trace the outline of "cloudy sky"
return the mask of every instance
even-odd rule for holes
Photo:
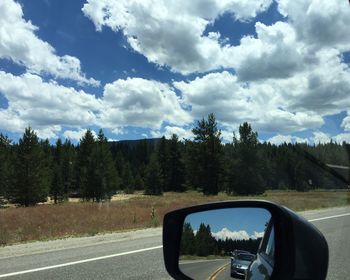
[[[224,239],[228,238],[235,239],[245,239],[262,237],[264,233],[266,225],[269,221],[272,215],[267,210],[259,208],[226,208],[224,209],[212,210],[190,214],[186,217],[185,222],[190,224],[195,233],[198,231],[201,223],[209,225],[213,236],[217,239]]]
[[[262,141],[281,142],[305,142],[350,141],[350,7],[347,0],[332,1],[324,0],[199,0],[188,1],[116,0],[62,1],[38,0],[0,0],[0,131],[16,141],[28,124],[35,129],[40,137],[55,141],[59,136],[78,140],[88,127],[96,131],[102,127],[109,139],[135,139],[175,134],[189,139],[194,122],[212,112],[216,114],[225,141],[230,141],[239,124],[245,121],[250,122]]]

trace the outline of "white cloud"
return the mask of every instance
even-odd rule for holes
[[[336,142],[340,144],[344,143],[342,142],[350,143],[350,133],[340,133],[340,134],[333,136],[332,139]]]
[[[19,76],[0,71],[0,91],[8,101],[8,108],[0,110],[1,123],[0,128],[13,132],[21,132],[29,125],[38,131],[44,137],[54,138],[62,127],[73,128],[80,128],[95,125],[105,128],[110,128],[114,134],[123,134],[126,126],[140,127],[158,129],[166,122],[170,124],[166,129],[167,134],[176,132],[181,136],[185,135],[184,129],[179,127],[191,121],[187,111],[182,108],[181,101],[172,88],[165,84],[151,80],[147,80],[139,78],[129,78],[125,80],[118,80],[105,86],[103,96],[99,98],[85,92],[62,86],[53,81],[46,82],[37,75],[27,73]]]
[[[180,141],[184,139],[193,139],[193,134],[191,130],[192,129],[186,129],[181,127],[175,126],[166,126],[162,132],[158,130],[151,131],[151,136],[155,138],[159,138],[163,136],[165,136],[165,138],[170,139],[174,133],[175,134],[178,136],[178,137]]]
[[[278,1],[279,9],[282,14],[288,16],[286,22],[279,21],[269,25],[259,22],[255,23],[256,36],[244,36],[238,46],[229,45],[218,32],[204,35],[203,30],[225,12],[242,21],[248,20],[270,7],[271,1],[207,1],[205,6],[196,1],[180,3],[174,2],[100,1],[90,0],[83,8],[84,14],[92,20],[99,31],[105,25],[113,30],[123,32],[133,49],[147,57],[149,61],[162,65],[168,65],[172,70],[187,74],[193,72],[201,72],[228,67],[234,69],[236,76],[228,72],[212,73],[187,81],[174,82],[174,87],[181,91],[184,105],[190,109],[191,121],[207,116],[211,112],[215,113],[219,123],[230,130],[236,130],[240,123],[248,121],[259,131],[288,134],[309,129],[319,129],[324,123],[323,116],[335,114],[348,109],[350,105],[350,71],[348,65],[342,60],[342,52],[348,49],[349,35],[347,28],[349,19],[345,7],[347,3],[340,5],[323,1],[294,1],[282,0]],[[318,23],[328,27],[320,30]],[[331,44],[323,38],[331,37]],[[310,17],[303,16],[306,10]],[[333,35],[328,33],[332,30],[336,30]],[[342,125],[346,128],[347,118]],[[339,12],[339,17],[333,16]]]
[[[120,79],[105,85],[103,97],[103,111],[99,117],[99,122],[101,126],[112,128],[122,126],[132,126],[159,129],[164,121],[176,125],[182,125],[190,121],[189,115],[181,106],[181,99],[176,94],[170,86],[153,80],[148,80],[140,78],[127,78],[126,80]]]
[[[305,130],[309,128],[316,128],[320,127],[325,123],[322,117],[312,112],[289,112],[284,110],[278,109],[273,109],[265,112],[263,118],[257,121],[256,127],[260,128],[266,131],[283,132],[289,132],[300,131]],[[264,110],[263,107],[259,110]]]
[[[223,141],[223,142],[227,143],[231,143],[233,140],[234,133],[233,131],[225,130],[221,130],[221,137]],[[235,137],[238,138],[239,138],[239,134],[235,133]]]
[[[348,112],[346,117],[342,120],[341,127],[343,127],[345,131],[350,131],[350,116],[349,112]]]
[[[37,75],[27,73],[20,76],[16,76],[6,72],[0,71],[0,91],[8,101],[8,108],[0,110],[1,119],[0,128],[15,132],[21,132],[29,125],[45,138],[54,138],[60,130],[62,126],[73,127],[87,126],[95,122],[96,118],[94,111],[101,109],[101,102],[92,95],[88,94],[83,91],[79,91],[59,85],[53,81],[45,82]]]
[[[255,17],[259,13],[266,10],[271,4],[271,0],[240,1],[236,0],[230,0],[182,1],[155,1],[151,0],[131,1],[88,0],[81,11],[95,24],[96,30],[101,31],[104,25],[115,31],[122,31],[133,50],[142,54],[151,62],[161,65],[170,66],[172,70],[187,74],[193,72],[202,72],[220,68],[222,66],[220,61],[222,46],[224,42],[219,33],[212,32],[207,35],[203,35],[206,27],[211,24],[221,15],[226,12],[232,14],[235,19],[245,21]]]
[[[125,131],[123,127],[117,127],[113,129],[112,132],[113,134],[118,135],[122,135],[126,132]]]
[[[251,84],[247,84],[239,81],[236,76],[226,71],[219,73],[211,73],[199,78],[186,82],[175,82],[174,86],[182,92],[183,100],[186,105],[191,107],[191,114],[194,119],[199,119],[213,112],[216,116],[219,123],[235,131],[240,123],[247,121],[253,124],[254,129],[261,131],[277,132],[282,133],[299,131],[322,126],[324,122],[322,116],[312,111],[295,112],[288,110],[290,99],[286,99],[280,93],[281,84],[275,80]]]
[[[174,83],[174,86],[181,91],[185,104],[192,107],[191,112],[193,119],[200,119],[207,116],[210,113],[214,112],[218,120],[223,124],[230,126],[239,124],[244,120],[252,120],[252,116],[254,116],[253,107],[248,97],[249,97],[248,93],[237,82],[237,77],[226,71],[219,73],[210,73],[200,78],[198,77],[191,81],[186,82],[184,81]]]
[[[26,66],[28,72],[39,74],[48,73],[58,78],[71,79],[80,83],[98,86],[99,82],[91,78],[87,79],[81,70],[80,60],[75,57],[68,55],[60,56],[56,55],[55,50],[50,44],[40,39],[34,32],[39,29],[30,22],[24,19],[22,8],[19,3],[12,0],[1,0],[0,5],[0,58],[9,59],[18,64]]]
[[[313,133],[314,136],[312,140],[314,144],[325,144],[330,142],[331,141],[331,137],[327,134],[323,132],[318,131]]]
[[[151,136],[155,138],[159,138],[163,136],[165,136],[165,138],[170,139],[174,133],[177,135],[180,141],[184,139],[187,139],[192,140],[194,137],[193,133],[191,128],[187,128],[176,126],[165,126],[165,128],[161,130],[155,130],[151,131]],[[232,142],[233,138],[233,131],[223,130],[221,130],[221,137],[223,142]],[[238,136],[240,135],[236,135],[236,137]]]
[[[226,228],[222,228],[220,231],[216,232],[212,232],[212,236],[217,239],[220,239],[225,240],[226,238],[236,240],[241,240],[256,239],[262,237],[264,234],[264,232],[254,232],[254,234],[253,235],[249,235],[245,230],[236,231],[232,231]]]
[[[309,140],[306,138],[302,138],[290,135],[283,135],[277,134],[279,135],[274,136],[267,140],[266,141],[266,142],[270,142],[272,144],[279,145],[285,143],[309,143]]]
[[[53,139],[57,138],[57,134],[61,131],[61,126],[59,125],[54,125],[47,127],[43,127],[35,129],[35,133],[36,132],[38,137],[42,139]]]
[[[278,22],[268,25],[259,22],[255,23],[256,35],[242,37],[239,45],[233,46],[217,32],[204,33],[205,29],[226,12],[232,15],[232,20],[249,21],[270,6],[272,0],[246,1],[230,0],[180,1],[125,1],[90,0],[83,7],[84,14],[91,19],[97,30],[107,27],[124,34],[133,50],[142,54],[150,61],[182,73],[203,72],[217,69],[222,72],[211,73],[193,79],[175,82],[171,85],[140,78],[119,79],[105,85],[102,98],[98,98],[85,92],[63,87],[52,81],[46,82],[37,75],[48,72],[55,77],[74,79],[79,82],[94,84],[93,80],[88,80],[81,72],[80,61],[74,57],[56,55],[55,49],[36,35],[37,28],[31,22],[24,19],[21,6],[12,0],[4,0],[0,4],[0,58],[10,59],[25,66],[30,73],[17,76],[0,71],[0,91],[9,102],[9,108],[0,110],[1,128],[18,132],[30,124],[44,136],[54,137],[63,126],[73,129],[95,125],[111,129],[114,134],[122,134],[125,126],[151,128],[151,136],[164,134],[168,137],[175,132],[181,138],[191,138],[191,132],[187,125],[213,112],[224,129],[222,135],[224,141],[232,141],[232,134],[244,120],[250,122],[256,131],[277,133],[270,141],[303,142],[308,140],[292,136],[294,132],[320,128],[325,124],[323,117],[348,110],[350,106],[350,68],[343,60],[342,53],[350,49],[348,3],[322,0],[309,0],[303,1],[281,0],[277,1],[280,12],[287,17],[285,22]],[[327,142],[331,136],[316,131],[310,141]],[[341,124],[345,132],[350,130],[350,119],[347,115]],[[220,69],[233,67],[235,74]],[[333,139],[343,139],[347,134],[343,133]],[[177,96],[174,88],[180,91],[181,95]]]
[[[246,36],[242,38],[238,46],[231,46],[227,45],[222,49],[221,58],[221,64],[226,67],[233,67],[237,73],[239,79],[244,81],[255,80],[270,78],[284,78],[289,77],[301,69],[305,68],[304,64],[307,57],[304,46],[296,41],[296,36],[293,27],[289,24],[285,22],[277,22],[272,25],[268,26],[258,21],[255,26],[257,37],[250,36]]]
[[[66,138],[70,138],[68,139],[79,141],[85,134],[87,130],[88,129],[80,129],[78,130],[66,130],[63,132],[63,136]],[[95,131],[91,130],[92,133],[95,138],[97,137],[97,135]]]
[[[336,47],[343,51],[350,50],[350,34],[347,27],[350,25],[349,9],[349,5],[348,1],[311,0],[298,1],[292,0],[277,0],[279,10],[283,15],[288,16],[289,21],[293,24],[298,35],[298,39],[303,41],[307,44],[317,49],[321,46],[325,46]]]
[[[265,232],[256,232],[255,230],[253,235],[251,235],[252,240],[253,239],[255,239],[262,238],[264,236]]]

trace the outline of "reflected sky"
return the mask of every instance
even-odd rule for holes
[[[254,235],[254,232],[263,232],[266,224],[269,220],[271,216],[270,212],[265,209],[259,208],[228,208],[224,209],[220,209],[201,212],[191,214],[186,217],[185,222],[190,223],[194,231],[198,230],[200,224],[202,223],[210,225],[212,232],[218,232],[225,228],[231,231],[239,231],[244,230],[250,235]]]

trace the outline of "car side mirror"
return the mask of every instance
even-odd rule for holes
[[[317,228],[294,212],[282,206],[270,202],[248,200],[250,201],[238,201],[220,202],[194,206],[173,211],[166,214],[163,223],[163,250],[165,265],[168,272],[174,279],[231,279],[235,278],[256,279],[326,279],[328,264],[328,246],[326,240]]]

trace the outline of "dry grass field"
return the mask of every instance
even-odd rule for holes
[[[197,192],[175,193],[166,193],[162,196],[157,197],[151,196],[135,195],[122,199],[114,198],[111,202],[101,203],[75,202],[68,202],[56,205],[48,204],[25,208],[12,208],[0,209],[0,245],[4,245],[37,240],[44,240],[76,236],[94,235],[100,233],[150,227],[155,226],[160,226],[165,213],[176,208],[214,201],[245,199],[262,199],[276,202],[286,206],[296,211],[339,206],[350,205],[350,193],[337,191],[331,192],[317,191],[300,193],[294,192],[271,191],[259,196],[241,197],[228,195],[221,193],[217,196],[205,196]],[[152,216],[152,208],[155,209]]]

